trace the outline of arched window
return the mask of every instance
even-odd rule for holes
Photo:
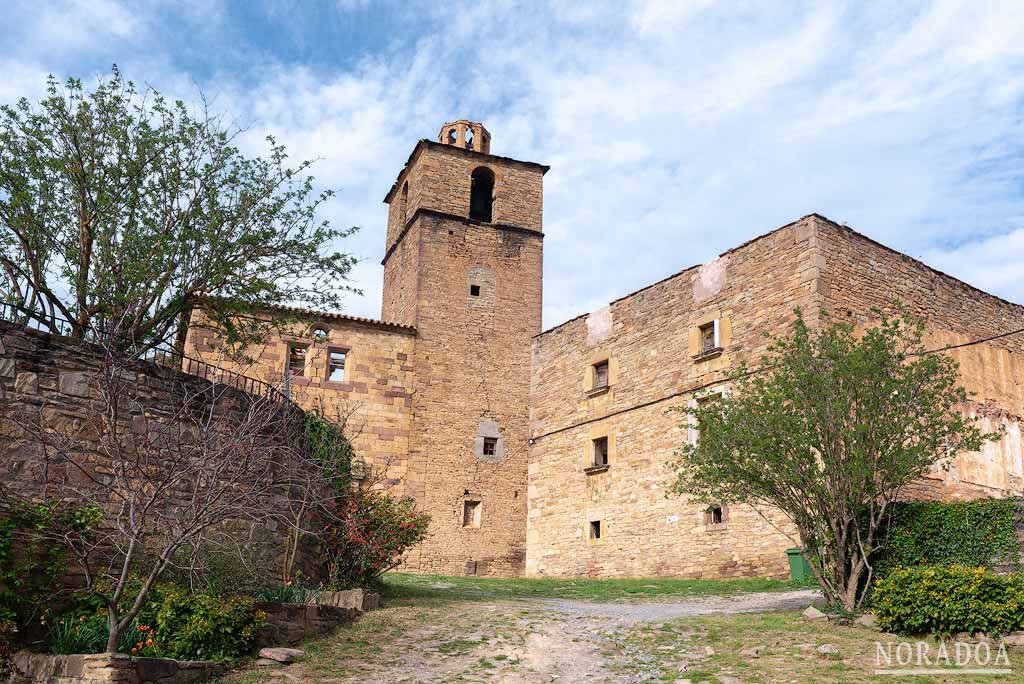
[[[470,218],[490,223],[492,216],[493,194],[495,177],[492,171],[485,167],[478,167],[472,174],[470,206]]]
[[[399,202],[399,228],[404,228],[407,220],[408,194],[408,181],[403,184]]]

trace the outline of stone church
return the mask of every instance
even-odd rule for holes
[[[299,405],[319,408],[343,421],[365,463],[432,516],[429,538],[407,556],[403,568],[411,572],[482,575],[731,577],[784,575],[791,530],[780,513],[665,497],[674,450],[696,437],[673,407],[692,405],[724,392],[724,372],[744,360],[754,363],[765,349],[764,333],[783,333],[800,307],[816,325],[821,310],[866,325],[873,309],[900,299],[929,320],[928,344],[955,356],[974,402],[965,409],[987,428],[1005,427],[1004,438],[980,453],[960,454],[950,468],[920,482],[917,495],[963,498],[1024,494],[1024,334],[1004,335],[1024,327],[1024,307],[988,294],[814,213],[753,239],[702,265],[692,266],[587,314],[542,331],[543,179],[548,166],[491,154],[491,134],[479,123],[462,120],[443,125],[437,141],[419,140],[383,201],[388,205],[382,320],[294,309],[280,310],[300,322],[265,341],[243,372],[286,388]],[[187,353],[222,364],[216,337],[198,324],[190,330]]]

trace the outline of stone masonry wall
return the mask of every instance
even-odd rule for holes
[[[41,497],[45,487],[59,486],[66,478],[73,482],[79,475],[77,470],[65,464],[46,464],[38,444],[24,437],[12,409],[39,411],[48,429],[81,435],[95,415],[96,392],[94,379],[103,367],[104,355],[99,347],[0,321],[0,398],[7,406],[0,419],[0,486],[23,497]],[[180,406],[186,395],[194,400],[211,387],[207,380],[148,362],[138,362],[128,367],[136,380],[131,384],[133,396],[149,413],[158,415]],[[287,535],[286,529],[260,527],[247,542],[247,553],[252,561],[251,566],[277,578]],[[242,418],[252,398],[239,391],[225,387],[226,394],[217,409],[229,417],[233,411]],[[315,579],[320,576],[316,558],[300,549],[296,564],[306,576]],[[102,452],[81,455],[100,477],[106,467]],[[295,411],[295,420],[301,420],[299,412]]]
[[[323,410],[326,419],[343,418],[358,455],[368,465],[383,471],[399,493],[406,466],[414,376],[411,358],[415,336],[414,329],[343,317],[290,310],[285,312],[301,319],[284,330],[271,332],[263,343],[246,351],[253,361],[242,363],[233,362],[221,352],[215,333],[202,326],[201,313],[196,314],[185,345],[187,354],[283,388],[289,343],[308,344],[304,376],[291,378],[289,382],[292,399],[302,408]],[[328,357],[331,350],[346,352],[344,383],[328,379]],[[326,340],[317,340],[311,331],[318,327],[328,331]]]
[[[851,319],[862,325],[874,321],[873,307],[891,311],[893,302],[900,301],[928,321],[926,344],[931,350],[983,339],[1024,328],[1024,308],[979,290],[822,217],[812,216],[820,245],[822,264],[821,284],[826,308],[839,318]],[[1024,409],[1024,333],[949,350],[949,354],[960,364],[961,383],[976,396],[966,413],[979,419],[979,425],[987,431],[1006,430],[1000,442],[987,444],[981,453],[959,454],[948,471],[939,470],[911,493],[915,496],[938,496],[944,498],[973,498],[989,496],[1019,496],[1024,493],[1024,440],[1022,436]]]
[[[407,222],[411,220],[418,209],[427,209],[459,216],[469,216],[471,176],[476,167],[485,166],[495,173],[494,198],[492,223],[512,225],[538,232],[542,231],[542,180],[545,166],[471,151],[456,147],[422,140],[417,146],[405,168],[397,179],[395,188],[389,197],[390,201],[386,245],[388,249],[398,240]],[[408,198],[403,206],[401,200],[402,186],[408,182]]]
[[[427,540],[408,555],[405,568],[412,571],[464,574],[521,574],[525,545],[530,340],[541,328],[541,238],[539,234],[422,213],[404,239],[420,249],[416,347],[414,359],[417,380],[413,403],[413,424],[406,489],[432,517]],[[479,502],[478,516],[464,525],[465,502]],[[483,445],[486,438],[496,439],[494,454],[484,454]],[[471,285],[479,286],[479,296],[471,295]]]
[[[781,331],[794,320],[794,306],[813,313],[818,307],[815,235],[806,222],[798,222],[729,252],[703,266],[692,268],[544,333],[534,343],[530,425],[535,441],[530,455],[527,574],[554,576],[670,576],[681,577],[784,576],[788,571],[784,549],[796,545],[775,527],[791,532],[780,513],[765,511],[767,519],[745,506],[725,509],[721,523],[714,523],[703,504],[665,495],[673,476],[668,466],[676,449],[693,435],[681,424],[686,417],[669,410],[722,391],[722,372],[743,360],[753,361],[763,349],[765,331]],[[698,359],[694,338],[700,326],[718,321],[721,351]],[[607,437],[609,468],[584,472],[592,463],[593,439]],[[594,388],[591,372],[594,363],[609,363],[609,389]],[[591,539],[590,526],[595,520],[601,523],[601,539]]]

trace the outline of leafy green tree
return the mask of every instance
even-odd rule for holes
[[[958,452],[976,450],[998,435],[984,433],[965,419],[960,411],[969,395],[958,383],[958,364],[946,354],[925,352],[921,342],[925,322],[904,313],[893,318],[877,311],[881,322],[858,333],[852,324],[828,321],[819,331],[812,331],[799,312],[790,336],[773,340],[758,370],[742,366],[729,374],[729,390],[720,400],[681,410],[688,414],[687,425],[697,425],[699,439],[678,450],[673,491],[709,503],[739,503],[780,509],[796,526],[803,549],[829,602],[850,611],[859,609],[872,576],[872,554],[885,544],[885,524],[904,488]]]
[[[101,335],[110,347],[138,352],[175,338],[180,347],[189,314],[199,304],[231,343],[251,341],[265,333],[268,322],[260,313],[265,306],[292,303],[331,309],[340,307],[353,257],[332,250],[332,244],[353,230],[337,230],[318,218],[318,209],[333,193],[315,192],[307,160],[291,168],[284,148],[268,136],[269,158],[247,158],[235,145],[241,130],[229,128],[204,105],[193,112],[181,101],[170,102],[153,89],[139,90],[114,67],[111,76],[89,91],[75,78],[61,85],[50,76],[47,96],[36,105],[23,98],[14,106],[0,106],[0,296],[41,316],[70,320],[73,337]]]

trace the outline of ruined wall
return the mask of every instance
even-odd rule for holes
[[[224,355],[215,333],[202,325],[201,312],[195,315],[186,343],[186,354],[267,382],[283,389],[289,343],[309,345],[303,376],[289,378],[291,398],[302,408],[321,410],[326,418],[333,421],[342,420],[360,459],[374,468],[386,471],[386,477],[401,495],[409,444],[414,376],[411,358],[415,339],[415,329],[334,315],[288,310],[282,312],[300,319],[283,330],[271,332],[263,343],[246,350],[252,361],[238,362]],[[346,356],[344,383],[328,380],[329,350],[344,351]],[[327,338],[319,341],[313,333],[314,327],[327,331]]]
[[[65,483],[88,489],[89,482],[78,468],[66,463],[46,461],[40,444],[22,429],[26,416],[40,416],[45,429],[70,436],[88,445],[96,445],[98,438],[90,436],[103,404],[97,378],[105,367],[105,352],[99,347],[0,321],[0,434],[0,486],[22,498],[66,496]],[[214,393],[208,380],[148,362],[133,362],[118,372],[128,383],[122,402],[129,398],[150,416],[165,416],[179,410],[187,399],[190,405],[211,400],[211,396],[217,396],[216,417],[231,425],[241,424],[252,405],[252,397],[240,391],[220,386]],[[239,577],[251,569],[253,576],[279,578],[289,530],[273,522],[253,530],[245,546],[248,568],[239,570]],[[302,413],[282,401],[280,413],[267,422],[268,454],[272,445],[292,446],[295,435],[302,432]],[[110,469],[110,459],[101,449],[87,447],[80,455],[82,467],[100,479]],[[300,549],[295,567],[315,581],[321,574],[318,561],[311,549]],[[134,412],[130,425],[126,411],[120,433],[138,435]],[[188,505],[189,491],[181,492],[182,499],[167,498],[168,505]],[[270,405],[259,410],[274,410]],[[266,505],[275,505],[276,498]]]
[[[723,370],[757,358],[765,346],[763,332],[780,332],[794,320],[793,307],[816,312],[820,296],[816,289],[819,263],[814,257],[816,235],[807,221],[801,221],[744,245],[703,266],[688,270],[614,302],[608,307],[557,327],[534,339],[530,426],[535,439],[530,455],[527,574],[554,576],[674,576],[679,577],[782,576],[788,572],[784,550],[795,544],[772,526],[786,527],[779,513],[765,512],[771,523],[746,506],[726,509],[719,525],[710,519],[703,504],[666,496],[674,450],[694,435],[680,425],[686,418],[669,410],[722,390]],[[718,321],[720,351],[702,355],[696,340],[700,326]],[[592,468],[593,439],[608,438],[608,469]],[[609,364],[609,388],[594,387],[592,367],[606,359]],[[590,522],[601,522],[601,539],[590,539]]]
[[[413,425],[406,489],[432,517],[427,540],[408,555],[405,568],[411,571],[468,574],[521,574],[525,544],[530,339],[540,330],[542,243],[540,234],[423,213],[405,238],[414,237],[419,247],[420,278],[414,363],[418,379],[413,400]],[[466,502],[479,502],[478,518],[463,525]],[[495,439],[494,454],[484,453],[486,439]],[[471,285],[480,288],[474,297]]]
[[[821,282],[825,306],[839,319],[851,319],[860,324],[870,324],[875,318],[872,307],[892,311],[892,302],[901,301],[915,314],[927,318],[926,344],[930,350],[984,339],[1024,327],[1024,306],[1007,302],[935,270],[918,261],[887,248],[851,230],[820,217],[813,217],[822,255]],[[979,425],[985,430],[1005,429],[1005,435],[1000,442],[986,445],[981,453],[960,454],[949,471],[936,469],[934,476],[911,493],[916,496],[939,496],[945,498],[976,498],[982,496],[1018,496],[1024,493],[1024,442],[1022,438],[1022,417],[1024,413],[1024,333],[948,351],[960,365],[962,384],[976,395],[966,414],[979,418]]]

